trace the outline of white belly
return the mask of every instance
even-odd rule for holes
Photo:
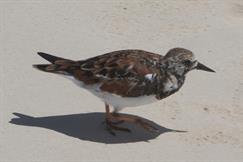
[[[110,94],[105,92],[101,94],[101,97],[97,96],[100,98],[105,102],[106,102],[114,107],[114,108],[118,110],[122,109],[126,107],[135,107],[152,103],[158,101],[155,97],[155,95],[146,96],[134,97],[122,97],[118,95],[114,94]]]
[[[106,92],[102,92],[100,89],[100,85],[98,84],[97,84],[90,86],[84,85],[82,81],[77,80],[73,77],[67,76],[64,77],[67,78],[71,80],[78,86],[84,88],[102,100],[102,101],[107,103],[112,106],[117,111],[118,111],[126,107],[135,107],[143,105],[152,103],[158,101],[155,96],[155,95],[146,96],[134,97],[122,97],[118,95],[114,94],[111,94]]]

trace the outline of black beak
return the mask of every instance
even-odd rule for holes
[[[198,62],[197,67],[196,65],[195,69],[202,70],[210,72],[215,72],[215,71],[204,65]]]

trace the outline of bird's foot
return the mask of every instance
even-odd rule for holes
[[[123,122],[124,121],[119,121],[115,122],[108,119],[106,119],[105,123],[106,121],[106,128],[109,133],[115,136],[117,134],[113,131],[115,130],[127,132],[131,132],[131,130],[130,129],[118,126],[116,125],[118,124]]]
[[[112,114],[115,119],[122,121],[124,121],[136,124],[140,126],[146,130],[153,133],[158,133],[159,131],[158,129],[151,124],[141,119],[141,118],[128,115],[123,114],[119,114],[115,113],[116,114]]]

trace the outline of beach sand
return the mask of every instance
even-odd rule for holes
[[[215,161],[243,161],[243,1],[239,0],[162,0],[158,1],[140,0],[107,0],[102,2],[97,0],[43,1],[26,0],[18,1],[8,1],[0,0],[0,7],[0,90],[0,161],[163,161],[173,160],[178,161]],[[151,122],[159,128],[160,132],[151,134],[133,125],[127,125],[133,129],[133,133],[117,132],[117,136],[112,136],[104,130],[104,104],[94,96],[85,90],[79,88],[68,80],[59,76],[41,72],[32,68],[32,64],[48,63],[37,55],[38,51],[45,52],[62,57],[72,59],[83,59],[116,50],[125,49],[142,49],[164,55],[168,50],[175,47],[181,47],[193,50],[198,60],[216,71],[216,73],[209,73],[201,71],[193,71],[188,74],[184,85],[179,92],[159,102],[145,106],[124,109],[123,113],[139,116]]]

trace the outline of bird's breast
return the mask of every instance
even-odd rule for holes
[[[179,84],[177,78],[173,75],[169,75],[166,79],[163,84],[163,90],[162,88],[163,93],[168,94],[172,93],[173,92],[179,88]]]

